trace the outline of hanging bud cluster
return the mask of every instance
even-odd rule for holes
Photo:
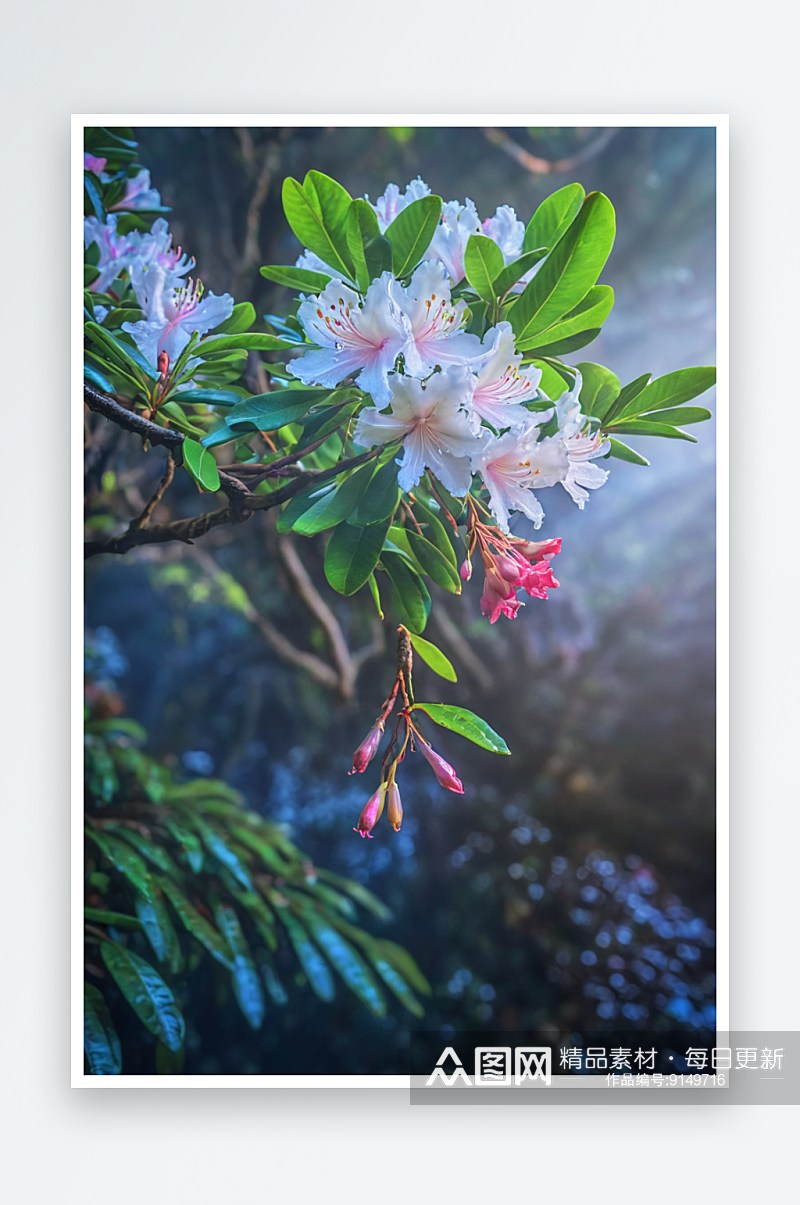
[[[372,727],[353,755],[353,765],[349,773],[363,773],[378,751],[388,719],[392,713],[399,697],[402,701],[388,748],[382,760],[380,785],[364,806],[354,829],[362,838],[372,836],[372,831],[386,809],[391,827],[397,832],[401,828],[403,813],[400,791],[396,781],[396,773],[407,752],[419,750],[431,766],[439,783],[455,793],[462,794],[464,789],[455,771],[423,738],[412,715],[414,708],[412,680],[413,652],[410,637],[406,628],[400,625],[398,629],[398,651],[397,674],[393,687]]]

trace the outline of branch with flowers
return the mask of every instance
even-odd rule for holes
[[[386,804],[393,828],[400,827],[397,769],[408,752],[421,751],[445,786],[460,793],[461,782],[420,733],[421,716],[459,732],[489,750],[508,751],[484,721],[460,708],[413,703],[411,649],[451,682],[456,675],[444,654],[422,637],[432,606],[427,581],[459,596],[478,556],[485,572],[480,610],[490,623],[517,616],[525,596],[542,600],[558,585],[551,563],[562,547],[557,535],[536,542],[511,530],[517,514],[540,528],[545,518],[541,492],[560,484],[580,508],[609,480],[608,459],[649,464],[626,440],[640,436],[695,440],[685,427],[710,418],[709,409],[687,404],[714,385],[714,368],[681,368],[654,380],[648,372],[623,387],[612,371],[597,363],[564,360],[596,339],[614,304],[613,289],[597,282],[614,243],[616,218],[609,198],[573,183],[551,194],[525,225],[507,204],[482,222],[472,202],[441,201],[419,177],[402,190],[391,183],[373,205],[318,171],[283,182],[284,215],[304,250],[293,266],[265,265],[262,275],[297,294],[283,316],[267,315],[259,332],[252,304],[205,292],[190,257],[173,244],[158,196],[137,160],[131,130],[87,130],[85,239],[86,377],[92,406],[130,430],[132,420],[181,438],[182,466],[202,492],[223,496],[223,508],[161,525],[135,519],[121,535],[90,543],[88,553],[125,552],[140,543],[198,539],[215,525],[240,522],[257,510],[281,507],[276,530],[309,538],[325,532],[324,572],[331,589],[346,597],[368,590],[381,620],[386,606],[399,624],[401,655],[395,687],[354,761],[354,770],[366,769],[400,700],[379,786],[362,813],[356,830],[368,836]],[[254,395],[242,381],[249,353],[274,357],[262,366],[268,389]]]

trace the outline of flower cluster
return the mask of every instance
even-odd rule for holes
[[[398,714],[392,738],[382,762],[380,784],[363,807],[354,830],[363,838],[372,836],[372,831],[386,809],[391,827],[396,831],[400,830],[403,814],[400,792],[396,780],[397,771],[407,752],[419,751],[430,765],[438,782],[444,787],[458,794],[463,794],[464,788],[453,767],[425,741],[412,714],[415,710],[411,684],[413,658],[412,647],[408,631],[401,624],[398,628],[398,669],[393,688],[372,728],[354,754],[351,773],[363,773],[378,751],[387,720],[393,711],[398,697],[402,697],[403,705]]]
[[[143,313],[141,321],[122,323],[122,330],[129,334],[144,357],[155,367],[162,369],[164,353],[168,357],[167,364],[174,361],[185,348],[194,332],[202,336],[230,317],[234,303],[232,295],[204,295],[202,281],[185,280],[196,261],[184,254],[181,247],[172,248],[173,237],[164,218],[158,218],[148,232],[135,230],[125,233],[118,232],[118,215],[110,212],[104,224],[96,217],[84,217],[84,243],[86,247],[94,243],[99,247],[98,276],[89,287],[95,292],[106,293],[123,272],[127,272],[137,302]],[[99,319],[106,312],[101,306],[100,312]]]
[[[305,384],[334,387],[349,379],[370,395],[374,405],[363,408],[354,432],[355,443],[367,448],[402,440],[399,485],[406,493],[414,489],[428,469],[454,497],[465,497],[477,480],[486,490],[495,524],[508,536],[512,511],[523,513],[538,529],[545,515],[537,491],[560,483],[582,509],[590,490],[603,485],[609,474],[591,461],[608,453],[609,445],[581,412],[579,397],[582,384],[580,372],[569,370],[572,384],[552,403],[541,387],[542,372],[517,351],[511,323],[502,319],[480,336],[466,329],[471,316],[466,300],[453,298],[453,289],[464,277],[464,254],[471,234],[482,234],[497,243],[507,264],[521,256],[525,229],[510,206],[502,206],[482,224],[471,201],[446,203],[425,258],[405,283],[386,270],[362,294],[308,250],[296,264],[333,277],[321,293],[302,299],[297,317],[314,348],[292,362],[288,370]],[[505,600],[502,613],[513,617],[518,607],[510,602],[507,587],[513,582],[533,596],[546,598],[546,587],[557,584],[539,559],[537,568],[515,576],[487,570],[491,598]],[[407,205],[429,194],[429,187],[419,177],[402,192],[392,183],[372,207],[383,232]],[[539,263],[517,283],[522,289]],[[492,623],[500,612],[487,604]]]

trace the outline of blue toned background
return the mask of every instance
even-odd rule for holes
[[[507,740],[513,756],[499,759],[445,733],[436,742],[466,784],[463,798],[441,791],[426,766],[407,761],[402,781],[406,820],[398,836],[384,823],[363,843],[351,830],[374,777],[348,778],[349,758],[392,683],[392,647],[366,661],[353,699],[343,703],[279,659],[260,628],[229,607],[197,550],[165,547],[94,561],[88,568],[87,620],[96,650],[93,672],[115,685],[129,712],[149,729],[151,751],[191,774],[223,776],[245,793],[251,806],[290,825],[297,844],[324,865],[367,882],[394,910],[386,933],[412,951],[435,988],[423,1025],[444,1032],[552,1027],[570,1031],[708,1024],[714,1010],[714,431],[711,423],[691,428],[699,443],[641,439],[634,445],[653,461],[648,469],[610,460],[611,478],[580,513],[562,489],[547,491],[542,536],[560,535],[564,546],[554,565],[561,586],[546,603],[530,600],[516,621],[489,626],[478,611],[479,580],[459,600],[438,593],[429,633],[458,667],[459,685],[450,686],[418,667],[416,697],[464,703],[484,716]],[[259,264],[292,262],[299,251],[280,210],[280,182],[313,166],[374,199],[390,179],[402,185],[419,173],[444,199],[472,197],[482,217],[509,202],[524,222],[547,193],[573,180],[608,193],[617,211],[619,237],[601,281],[615,286],[617,302],[599,340],[573,357],[607,364],[621,379],[714,361],[715,131],[703,129],[622,129],[601,139],[591,130],[508,130],[504,142],[478,129],[139,130],[142,157],[172,214],[176,240],[196,256],[206,288],[253,301],[259,313],[284,311],[290,295],[259,277]],[[324,1008],[306,991],[293,991],[291,1008],[254,1036],[232,1003],[220,1019],[211,979],[194,990],[208,1002],[188,1040],[188,1073],[386,1073],[406,1071],[407,1020],[398,1012],[374,1021],[346,994]],[[274,558],[268,526],[259,516],[241,529],[213,532],[203,544],[204,553],[245,586],[256,609],[299,646],[325,654],[321,636]],[[325,593],[353,649],[371,640],[368,612]],[[107,470],[128,484],[134,509],[136,448],[123,440],[111,451]],[[322,584],[320,538],[295,544],[313,579]],[[570,166],[547,176],[529,170],[514,148]]]

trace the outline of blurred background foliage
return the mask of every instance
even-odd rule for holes
[[[351,829],[373,782],[346,776],[351,757],[394,679],[393,617],[380,626],[370,599],[333,597],[321,573],[325,537],[279,536],[271,514],[207,534],[197,545],[142,548],[123,557],[95,557],[86,568],[93,688],[115,693],[148,734],[147,752],[184,783],[213,776],[243,793],[255,811],[288,830],[309,859],[376,891],[395,918],[376,927],[411,952],[434,988],[421,1025],[443,1032],[551,1026],[573,1033],[605,1026],[639,1030],[713,1022],[715,869],[714,432],[711,422],[695,429],[698,446],[668,440],[646,448],[650,469],[612,461],[609,485],[579,513],[564,491],[550,491],[543,537],[563,536],[557,574],[562,589],[491,628],[480,616],[476,581],[457,599],[438,589],[428,633],[453,661],[460,681],[452,687],[417,663],[416,697],[473,707],[508,741],[513,757],[497,759],[445,732],[438,744],[466,785],[463,798],[441,790],[425,766],[404,768],[405,820],[400,834],[378,825],[373,841],[359,841]],[[602,279],[616,289],[616,307],[590,354],[624,380],[715,360],[715,150],[713,129],[357,129],[136,128],[142,158],[171,213],[175,240],[196,257],[207,288],[253,302],[259,314],[285,312],[290,294],[259,276],[260,264],[291,262],[300,251],[282,216],[279,185],[313,167],[341,180],[353,195],[379,196],[389,179],[402,186],[419,173],[444,199],[472,197],[483,217],[509,202],[524,222],[547,194],[573,180],[608,194],[617,211],[618,239]],[[325,1006],[309,991],[295,992],[289,1009],[270,1008],[259,1032],[201,976],[192,989],[197,1040],[187,1038],[186,1073],[405,1073],[409,1018],[397,1007],[373,1016],[348,992]],[[141,455],[141,441],[93,417],[87,427],[87,512],[99,530],[139,512],[161,476],[161,457]],[[173,486],[169,501],[177,515],[204,508],[189,479]],[[255,389],[264,371],[253,353],[248,368]]]

